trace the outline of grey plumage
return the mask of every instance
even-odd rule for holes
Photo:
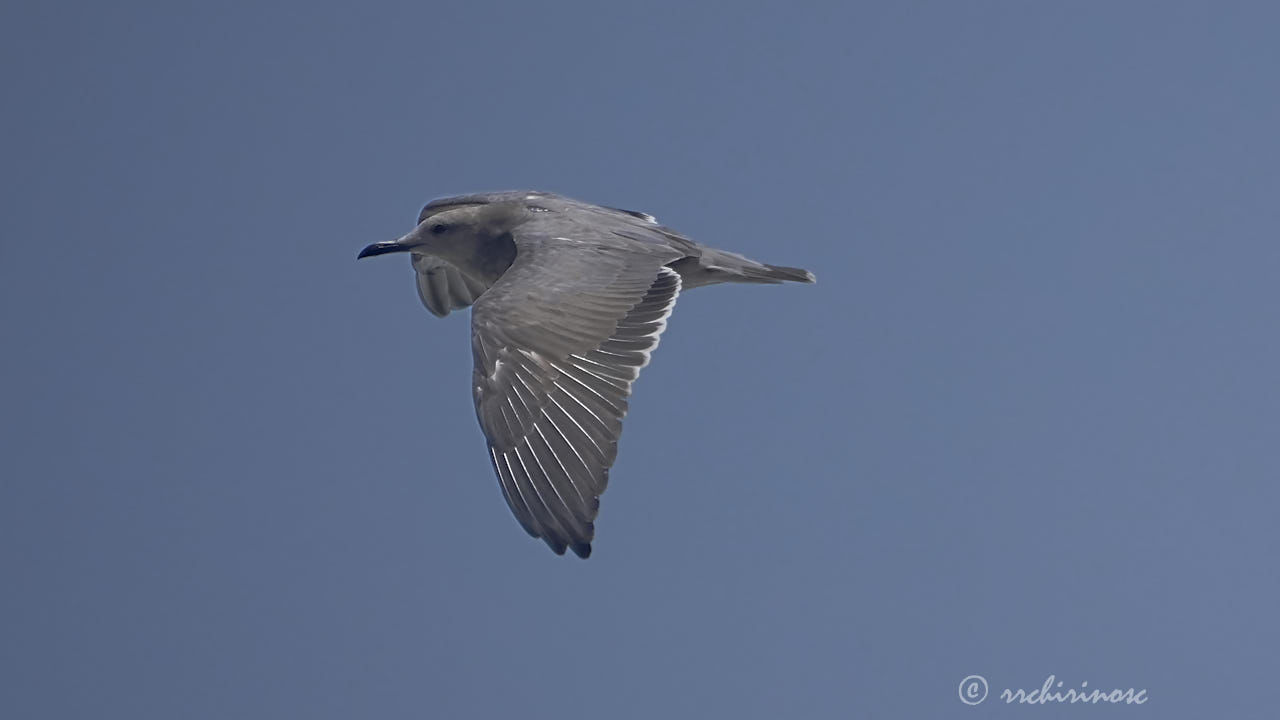
[[[649,360],[681,290],[723,282],[768,283],[815,281],[807,270],[759,263],[737,254],[700,246],[643,213],[593,205],[550,193],[525,191],[460,196],[433,201],[424,207],[414,230],[398,240],[367,246],[358,257],[410,251],[421,301],[437,317],[472,305],[473,393],[478,417],[504,497],[522,527],[561,555],[570,547],[579,557],[589,557],[599,503],[613,462],[632,384]]]

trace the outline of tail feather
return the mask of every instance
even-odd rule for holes
[[[741,282],[778,283],[789,281],[807,283],[814,283],[816,279],[812,272],[799,268],[762,264],[755,264],[748,266],[741,266],[724,270],[739,277],[729,280]]]
[[[784,266],[768,265],[764,265],[769,271],[770,276],[782,281],[792,281],[806,283],[812,283],[816,282],[816,278],[813,273],[804,269]]]
[[[764,283],[775,284],[789,281],[807,283],[812,283],[816,280],[812,272],[799,268],[763,264],[734,253],[708,248],[699,248],[700,255],[687,257],[670,264],[682,277],[682,287],[686,289],[720,283]]]

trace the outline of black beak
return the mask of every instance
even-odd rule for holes
[[[391,253],[409,251],[410,248],[400,244],[399,241],[387,241],[373,244],[362,249],[358,255],[358,259]]]

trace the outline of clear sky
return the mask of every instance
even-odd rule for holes
[[[0,254],[0,713],[4,718],[438,718],[1275,717],[1280,556],[1280,140],[1280,13],[1271,4],[1158,2],[785,4],[601,3],[144,3],[6,4],[0,15],[3,232]],[[816,272],[817,286],[717,286],[683,294],[661,346],[638,383],[590,561],[555,556],[520,530],[501,498],[471,406],[468,313],[437,320],[420,307],[407,257],[355,261],[361,246],[403,234],[431,197],[526,187],[649,212],[703,243]],[[1148,704],[1120,708],[1006,707],[1001,689],[1039,689],[1051,673],[1067,687],[1147,689]],[[975,709],[959,701],[959,681],[975,673],[988,679],[992,696]]]

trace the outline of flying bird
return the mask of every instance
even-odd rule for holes
[[[815,282],[814,274],[802,269],[762,264],[737,254],[699,245],[644,213],[600,206],[545,192],[521,191],[458,196],[432,201],[422,209],[416,228],[397,240],[372,244],[360,251],[359,258],[402,252],[410,253],[419,296],[429,311],[439,317],[472,306],[473,395],[478,418],[505,501],[523,528],[562,556],[568,548],[583,559],[590,555],[600,497],[606,486],[633,383],[656,347],[681,290],[719,283]]]

